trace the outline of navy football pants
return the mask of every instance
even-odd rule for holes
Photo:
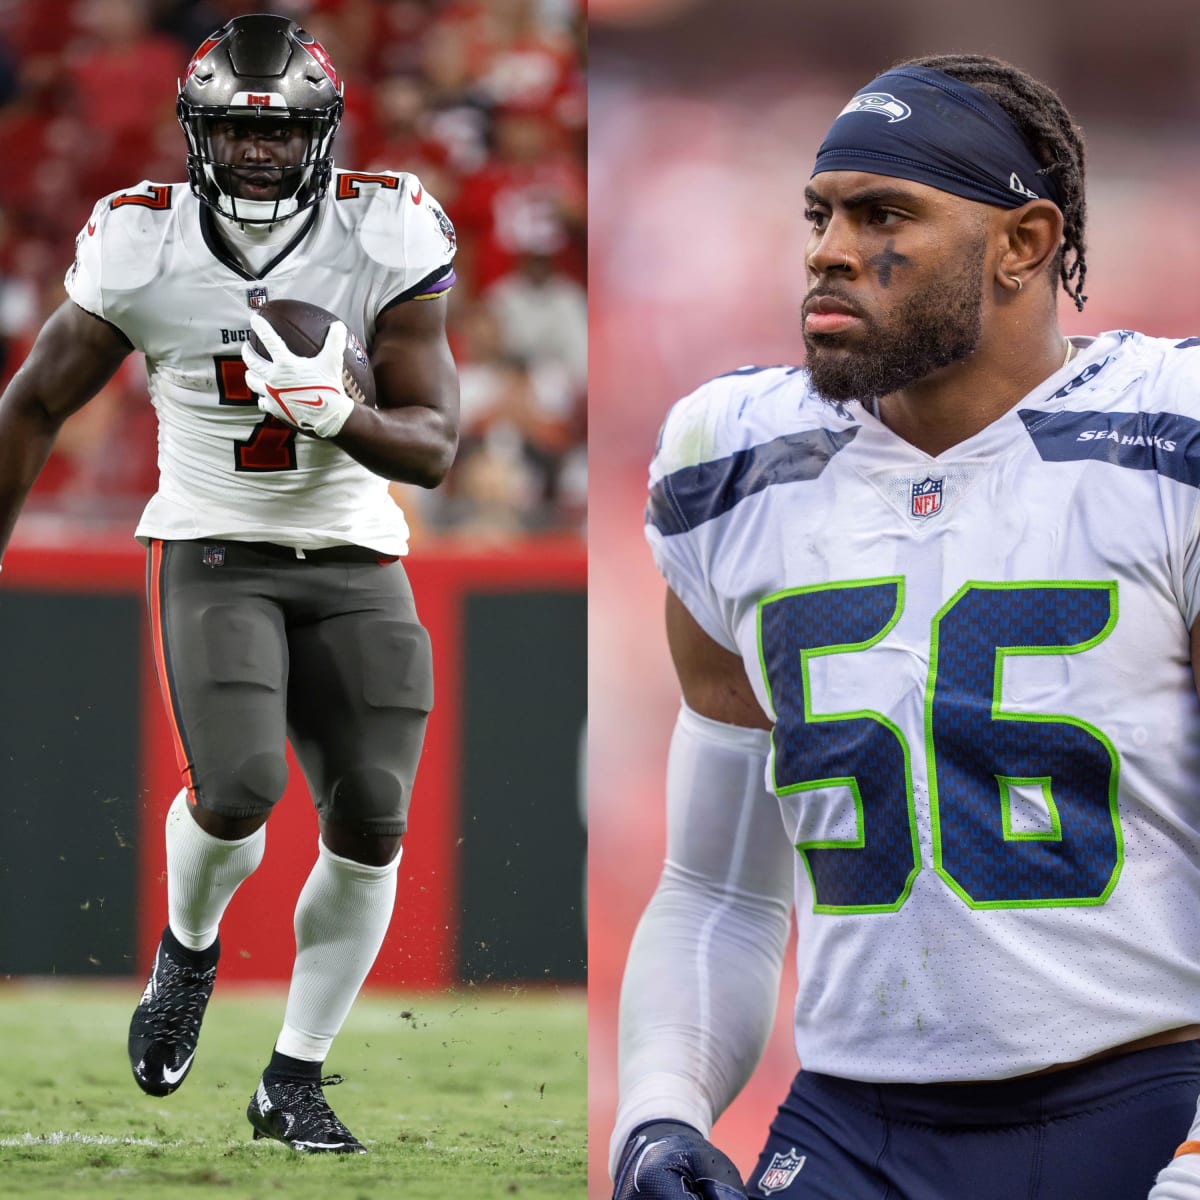
[[[746,1184],[751,1200],[1048,1200],[1144,1200],[1157,1174],[1188,1134],[1200,1092],[1200,1042],[1192,1041],[1150,1049],[1031,1078],[974,1084],[924,1085],[869,1084],[800,1071],[771,1128],[768,1144]]]

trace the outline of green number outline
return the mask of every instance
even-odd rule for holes
[[[760,600],[757,609],[757,638],[760,668],[772,714],[777,720],[778,714],[773,698],[762,642],[762,614],[767,605],[795,595],[893,584],[896,588],[896,604],[890,619],[873,637],[863,642],[800,649],[804,700],[803,723],[819,724],[852,719],[867,719],[882,725],[894,735],[903,753],[906,797],[913,862],[902,891],[894,903],[879,905],[827,905],[819,903],[807,851],[826,849],[862,849],[865,845],[862,799],[855,776],[808,781],[780,788],[775,777],[775,728],[771,734],[772,784],[778,797],[833,786],[848,786],[855,801],[856,838],[795,843],[795,848],[800,854],[812,888],[814,913],[846,914],[895,912],[906,902],[921,866],[909,746],[900,729],[883,714],[866,709],[849,712],[818,714],[812,713],[809,661],[815,657],[866,650],[874,646],[892,630],[903,612],[905,599],[905,580],[903,575],[790,588],[769,595]]]
[[[1118,882],[1124,863],[1124,846],[1118,811],[1119,756],[1111,741],[1100,729],[1081,719],[1062,714],[1004,713],[1000,708],[1004,664],[1009,657],[1033,655],[1052,656],[1083,653],[1109,637],[1118,619],[1118,590],[1116,581],[1053,581],[1007,582],[966,581],[933,617],[931,649],[925,704],[925,740],[935,873],[971,908],[979,910],[998,909],[1095,906],[1105,904]],[[1036,588],[1053,589],[1072,588],[1109,591],[1109,618],[1097,635],[1081,643],[1050,646],[996,646],[991,711],[991,720],[1073,725],[1091,736],[1105,748],[1111,763],[1109,778],[1109,809],[1116,841],[1116,863],[1107,884],[1100,896],[1017,900],[975,901],[944,867],[942,846],[936,758],[933,742],[933,703],[937,680],[940,622],[969,591],[1031,590]],[[1005,840],[1051,840],[1056,833],[1009,836],[1006,826]],[[1045,787],[1058,838],[1057,809]]]
[[[1000,790],[1003,834],[1005,841],[1061,841],[1061,823],[1057,807],[1053,799],[1051,776],[1023,777],[996,775]],[[1011,808],[1011,787],[1015,786],[1040,784],[1043,798],[1049,813],[1051,824],[1050,830],[1021,832],[1013,830]]]

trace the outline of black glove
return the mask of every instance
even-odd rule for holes
[[[691,1126],[677,1121],[653,1121],[634,1129],[624,1148],[616,1174],[613,1200],[679,1200],[695,1196],[701,1200],[746,1200],[742,1179],[732,1162]]]

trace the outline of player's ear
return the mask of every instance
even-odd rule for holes
[[[1005,246],[998,263],[998,274],[1008,280],[1017,279],[1026,281],[1050,267],[1062,243],[1063,235],[1063,216],[1058,207],[1049,200],[1035,199],[1019,207],[1004,212],[1000,220],[1005,237]]]

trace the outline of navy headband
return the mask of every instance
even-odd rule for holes
[[[817,154],[813,174],[838,170],[855,170],[912,180],[971,200],[1006,208],[1015,208],[1035,198],[1049,199],[1061,208],[1061,195],[1051,175],[1038,174],[1041,166],[1006,112],[986,94],[940,71],[916,66],[902,66],[883,73],[856,94],[835,120]]]

